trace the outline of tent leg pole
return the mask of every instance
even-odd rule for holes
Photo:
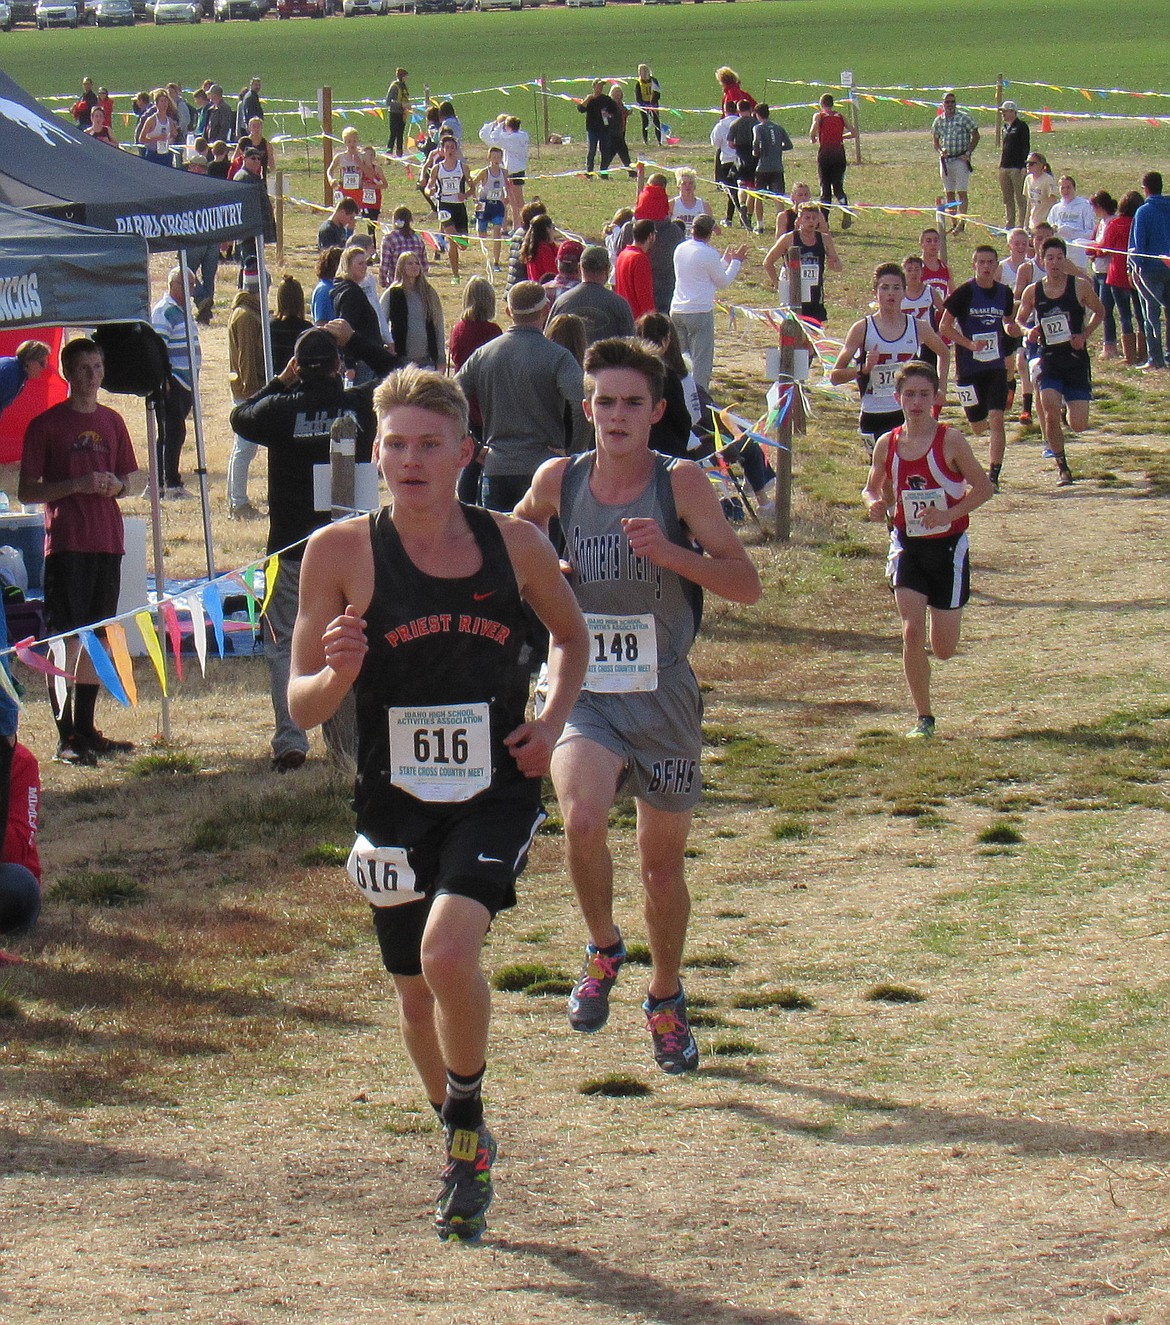
[[[192,370],[192,392],[193,416],[206,560],[209,578],[214,579],[216,575],[210,508],[202,414],[198,378],[196,369],[195,332],[189,294],[189,271],[186,250],[179,248],[178,253],[185,295],[184,305],[189,358]]]
[[[162,598],[165,594],[164,546],[162,531],[157,446],[157,427],[155,407],[148,397],[146,408],[146,424],[149,482],[148,495],[151,513],[152,545],[156,597],[155,612],[155,629],[160,641],[165,640],[166,634],[161,605]],[[164,692],[161,699],[161,735],[164,743],[169,745],[171,738],[170,713],[170,697]]]
[[[270,282],[265,259],[265,248],[262,234],[255,237],[261,311],[263,359],[266,377],[266,381],[271,381],[277,371],[274,366],[272,350],[269,304],[269,294]]]

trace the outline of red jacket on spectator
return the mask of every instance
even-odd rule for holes
[[[619,253],[614,266],[614,290],[625,299],[631,308],[635,322],[646,313],[655,312],[652,268],[648,254],[636,245],[629,245]]]

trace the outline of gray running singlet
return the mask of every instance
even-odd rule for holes
[[[573,458],[565,470],[562,482],[560,517],[572,573],[570,581],[593,636],[587,689],[616,690],[657,688],[643,672],[643,682],[623,683],[621,678],[637,675],[630,668],[652,648],[656,670],[659,675],[685,663],[701,618],[701,590],[690,581],[633,554],[620,522],[628,518],[653,518],[672,541],[683,547],[692,546],[677,515],[669,473],[679,461],[653,452],[656,464],[645,489],[635,500],[617,507],[598,502],[589,486],[596,452],[588,452]],[[602,627],[593,617],[628,618],[631,628]],[[600,676],[608,676],[611,683],[596,684]],[[647,640],[648,624],[653,628],[653,641]]]

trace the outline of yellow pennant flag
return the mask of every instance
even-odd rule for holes
[[[139,628],[151,660],[155,668],[163,695],[168,695],[165,664],[154,621],[150,613],[144,610],[135,614],[135,621]]]
[[[116,670],[132,706],[137,706],[138,700],[132,665],[128,650],[125,631],[120,622],[111,622],[105,628],[106,643],[112,658]]]
[[[266,611],[274,591],[279,569],[279,553],[269,558],[265,565],[265,592],[263,602],[260,607],[262,616]]]

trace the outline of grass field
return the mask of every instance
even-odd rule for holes
[[[703,1056],[700,1072],[670,1081],[653,1068],[638,1014],[644,971],[630,963],[601,1036],[571,1035],[560,992],[577,967],[582,936],[554,815],[537,841],[516,909],[493,927],[485,959],[496,980],[487,1104],[502,1145],[488,1247],[464,1257],[438,1246],[427,1224],[437,1153],[435,1129],[396,1035],[394,999],[341,864],[352,836],[349,788],[320,757],[286,779],[268,771],[271,716],[262,660],[227,660],[172,681],[174,742],[156,746],[157,686],[145,663],[136,670],[143,705],[129,714],[102,700],[101,725],[140,742],[137,755],[89,771],[44,763],[45,911],[17,966],[0,972],[1,1320],[16,1325],[64,1322],[265,1325],[407,1319],[422,1325],[1166,1325],[1170,1114],[1165,1093],[1170,860],[1169,383],[1096,361],[1092,428],[1069,448],[1079,483],[1057,493],[1036,430],[1011,427],[1004,492],[972,519],[973,593],[957,658],[934,669],[940,737],[928,746],[899,739],[908,722],[895,619],[882,580],[883,530],[862,520],[855,400],[814,393],[809,433],[795,442],[794,538],[783,546],[744,529],[766,593],[750,610],[710,601],[694,659],[705,693],[704,791],[687,853],[694,912],[685,974]],[[1035,42],[1014,34],[1058,24],[1049,77],[1158,87],[1165,12],[1147,5],[1105,21],[1086,5],[949,14],[936,65],[921,35],[937,7],[740,3],[594,10],[85,33],[19,31],[2,37],[5,68],[39,94],[68,91],[85,71],[120,88],[210,69],[231,88],[258,71],[272,95],[310,96],[328,63],[340,95],[377,94],[400,58],[420,84],[435,65],[436,32],[457,33],[441,72],[452,90],[527,76],[501,54],[522,40],[550,78],[619,52],[627,72],[644,50],[687,105],[710,100],[714,64],[732,62],[756,90],[769,72],[832,78],[851,63],[869,82],[968,82],[963,55],[1005,69],[1022,48],[1041,77]],[[209,464],[220,565],[240,566],[260,554],[266,527],[223,518],[228,406],[224,325],[234,272],[227,267],[204,347]],[[1126,189],[1158,158],[1164,128],[1059,125],[1046,150],[1091,188]],[[864,307],[873,264],[909,252],[922,218],[867,212],[839,243],[846,270],[828,288],[835,334]],[[863,203],[928,202],[938,184],[922,138],[875,133],[849,189]],[[719,398],[761,407],[766,326],[718,321]],[[630,189],[567,177],[539,182],[557,219],[591,235]],[[613,815],[620,916],[632,949],[642,945],[632,814],[625,804]],[[165,509],[168,564],[178,573],[201,569],[199,518],[172,503]],[[285,265],[307,282],[315,249],[313,215],[290,208]],[[44,759],[55,739],[37,679],[29,675],[25,739]],[[744,306],[772,306],[761,272],[762,237],[731,293]],[[993,170],[974,177],[974,210],[998,212]],[[312,191],[297,148],[284,155],[291,191]],[[545,153],[542,171],[572,171],[577,147]],[[708,153],[685,141],[665,158],[702,164]],[[332,63],[320,57],[323,34],[354,49]],[[867,70],[839,33],[865,32]],[[140,445],[142,409],[121,401]],[[459,295],[439,274],[448,320]]]
[[[994,84],[996,75],[1063,85],[1170,91],[1164,55],[1170,32],[1170,14],[1158,0],[1136,0],[1109,13],[1106,31],[1100,5],[1091,0],[1032,5],[1025,16],[1013,0],[954,7],[943,18],[933,0],[760,0],[740,3],[669,6],[610,5],[603,10],[539,10],[372,19],[215,24],[181,27],[36,32],[25,28],[1,36],[0,51],[5,70],[38,96],[71,93],[85,73],[119,93],[178,77],[191,87],[210,74],[232,92],[258,72],[269,96],[314,100],[317,86],[328,82],[339,99],[381,98],[397,63],[410,68],[412,89],[457,93],[538,78],[633,75],[640,60],[650,61],[663,84],[666,105],[707,108],[717,101],[713,68],[727,62],[759,97],[769,77],[837,83],[843,69],[853,69],[859,86]],[[1170,111],[1169,100],[1096,99],[1091,106],[1079,94],[1019,88],[1020,105],[1154,115]],[[926,113],[892,104],[863,105],[863,124],[882,129],[918,126]],[[579,133],[579,118],[565,102],[552,103],[552,130]],[[465,123],[495,112],[500,98],[462,100]],[[771,87],[770,100],[781,103],[816,100],[810,89]],[[690,115],[672,122],[683,138],[700,136]],[[532,100],[522,93],[514,98],[519,114],[529,116]],[[991,92],[978,92],[970,100],[994,101]]]

